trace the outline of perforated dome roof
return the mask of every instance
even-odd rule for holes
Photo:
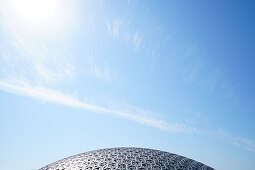
[[[87,152],[68,157],[48,165],[38,170],[212,170],[214,169],[194,160],[178,155],[170,153],[157,150],[148,149],[140,148],[112,148],[108,149],[104,149]]]

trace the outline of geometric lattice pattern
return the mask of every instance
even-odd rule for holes
[[[72,156],[66,158],[53,163],[44,167],[38,170],[212,170],[214,169],[194,160],[178,155],[170,153],[157,150],[148,149],[140,148],[112,148],[108,149],[104,149],[87,152]]]

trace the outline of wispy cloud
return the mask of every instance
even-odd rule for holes
[[[228,142],[245,150],[255,153],[255,141],[251,139],[249,139],[245,137],[237,135],[235,135],[231,133],[230,132],[223,129],[218,129],[218,130],[214,132],[216,133],[214,135],[218,136],[218,137],[223,139],[224,140],[228,141]]]
[[[192,45],[188,45],[185,49],[186,53],[182,56],[182,59],[180,63],[185,63],[185,68],[179,67],[183,69],[183,75],[184,79],[186,82],[193,83],[201,87],[206,89],[211,92],[217,91],[221,91],[221,95],[226,99],[234,101],[234,100],[238,99],[239,94],[238,96],[237,90],[238,86],[239,83],[231,81],[232,80],[228,77],[230,72],[228,68],[223,66],[218,63],[216,63],[213,59],[208,56],[202,53],[198,45],[194,44]]]
[[[119,36],[120,36],[121,27],[123,26],[123,21],[119,19],[117,19],[111,22],[106,22],[106,24],[107,32],[112,36],[116,38]]]
[[[140,48],[143,42],[143,40],[141,36],[137,33],[136,32],[133,36],[133,38],[132,42],[134,46],[136,49]]]
[[[112,37],[117,39],[121,41],[120,42],[128,45],[132,45],[134,48],[136,50],[142,47],[142,46],[144,42],[143,38],[138,30],[133,30],[129,29],[129,24],[123,20],[119,19],[115,19],[113,20],[107,21],[105,24],[107,33],[112,36]]]
[[[116,79],[117,76],[106,64],[102,65],[92,64],[90,70],[89,70],[91,74],[97,78],[102,79],[100,80],[104,80],[109,83],[113,81],[112,80]]]
[[[255,141],[254,141],[250,139],[246,139],[248,138],[237,136],[239,137],[235,137],[234,144],[235,144],[245,149],[254,153],[255,153]]]
[[[203,55],[198,45],[195,44],[189,45],[185,48],[186,53],[184,54],[182,62],[188,63],[186,65],[185,63],[184,74],[184,79],[189,81],[195,83],[199,84],[210,91],[213,91],[220,84],[224,73],[223,71],[224,71],[221,67],[214,64],[209,59],[209,58]]]
[[[219,67],[216,67],[210,70],[210,71],[203,81],[202,84],[208,87],[210,91],[213,91],[216,87],[219,83],[220,84],[223,79],[224,75],[225,77],[225,72],[227,72]]]
[[[191,45],[187,47],[187,54],[186,52],[187,57],[184,58],[188,61],[183,61],[187,63],[187,65],[184,70],[184,75],[186,80],[193,82],[191,81],[196,81],[200,78],[201,74],[202,73],[206,71],[206,67],[208,66],[208,62],[206,58],[202,56],[201,56],[199,48],[197,45]]]
[[[26,68],[24,71],[27,71],[23,74],[28,75],[32,72],[36,78],[37,76],[37,81],[51,85],[54,85],[68,79],[72,79],[75,76],[76,72],[72,59],[72,55],[68,51],[64,49],[60,49],[49,46],[46,42],[40,41],[31,41],[27,39],[22,36],[15,35],[11,42],[16,50],[18,51],[8,56],[12,63],[19,65],[18,69],[22,69]],[[25,65],[31,66],[27,67]],[[16,60],[18,57],[18,61]]]
[[[129,110],[119,110],[106,107],[99,106],[95,104],[91,104],[87,102],[81,100],[70,95],[64,93],[59,90],[51,89],[43,87],[37,86],[33,86],[26,81],[11,79],[13,80],[0,80],[0,89],[7,92],[25,96],[44,101],[58,104],[75,108],[80,109],[88,110],[89,111],[121,117],[135,122],[149,126],[162,130],[173,133],[179,132],[180,133],[196,133],[200,131],[198,128],[190,127],[184,124],[172,123],[172,124],[160,119],[157,119],[148,114],[149,112],[144,110],[138,109],[140,111],[132,112]]]
[[[78,76],[84,76],[99,80],[102,82],[112,84],[110,83],[114,83],[114,81],[118,79],[118,75],[116,71],[110,66],[108,61],[100,60],[97,59],[97,57],[91,56],[87,56],[84,60],[84,61],[82,65],[77,64],[76,66],[78,71],[77,72]]]

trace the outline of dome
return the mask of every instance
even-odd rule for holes
[[[162,151],[150,149],[140,148],[111,148],[109,149],[104,149],[92,151],[87,152],[68,157],[48,165],[38,170],[212,170],[214,169],[194,160],[178,155]]]

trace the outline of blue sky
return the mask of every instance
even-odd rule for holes
[[[78,153],[101,148],[125,146],[152,148],[179,154],[207,164],[217,169],[255,169],[255,98],[253,88],[255,84],[254,52],[255,40],[254,3],[247,1],[171,1],[125,1],[41,0],[0,0],[0,153],[1,170],[26,170],[37,169],[56,160]]]

